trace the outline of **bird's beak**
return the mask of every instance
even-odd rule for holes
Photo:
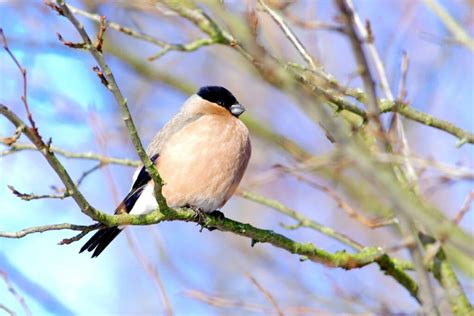
[[[234,104],[230,107],[230,111],[234,116],[238,117],[246,110],[241,104],[237,103],[235,104]]]

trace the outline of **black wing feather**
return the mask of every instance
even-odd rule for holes
[[[86,242],[80,250],[79,254],[86,250],[90,252],[94,251],[92,257],[93,258],[99,256],[102,251],[118,236],[122,229],[115,227],[107,227],[99,230]],[[130,212],[146,186],[151,181],[151,177],[143,165],[133,185],[131,190],[117,208],[115,213],[126,211],[126,214]],[[156,154],[151,157],[152,162],[155,163],[159,155]]]

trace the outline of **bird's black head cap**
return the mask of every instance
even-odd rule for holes
[[[227,109],[238,102],[231,92],[225,88],[218,86],[205,86],[201,87],[197,93],[200,97],[210,102],[215,103]]]

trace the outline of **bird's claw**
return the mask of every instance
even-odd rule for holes
[[[201,226],[200,233],[205,228],[210,231],[212,231],[216,229],[215,227],[209,227],[206,222],[206,217],[205,213],[201,208],[193,206],[189,206],[189,208],[193,209],[195,213],[194,218],[196,220],[197,224]],[[217,210],[215,210],[207,215],[215,218],[221,221],[225,219],[225,217],[223,213]]]

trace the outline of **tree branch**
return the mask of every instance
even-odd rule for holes
[[[379,99],[377,102],[381,107],[381,113],[387,113],[389,112],[398,113],[408,119],[440,130],[459,138],[458,147],[466,143],[474,144],[474,134],[456,126],[450,122],[434,117],[429,114],[416,110],[400,100],[396,101],[392,101]],[[213,43],[227,45],[235,49],[251,62],[255,62],[254,58],[239,46],[237,41],[229,34],[221,29],[216,23],[201,11],[188,4],[178,4],[170,0],[160,0],[165,3],[174,11],[183,17],[193,22],[205,33],[209,35]],[[367,112],[344,98],[319,87],[318,92],[322,92],[326,98],[337,106],[338,110],[342,110],[350,112],[360,117],[367,122],[368,116]],[[131,29],[124,32],[119,26],[108,23],[114,25],[112,28],[134,37],[162,47],[166,44],[154,38],[150,38],[139,32]],[[367,95],[358,89],[342,89],[345,95],[355,98],[360,102],[367,103]],[[305,78],[304,72],[315,72],[298,64],[288,63],[284,66],[298,69],[298,80]],[[167,83],[185,90],[187,93],[191,92],[188,87],[182,87],[182,83],[159,73],[161,79]],[[94,21],[99,22],[99,16],[81,10],[76,12]],[[326,79],[326,84],[330,87],[335,85],[341,88],[340,84],[331,76],[327,74]],[[132,60],[122,52],[113,52],[121,58],[127,57],[127,61],[137,66],[136,60]],[[318,87],[312,85],[311,89],[317,89]],[[79,10],[69,5],[72,10]],[[305,84],[310,84],[310,81],[305,80]],[[321,76],[320,72],[313,74]],[[186,49],[182,51],[192,51]]]
[[[474,51],[474,41],[469,35],[458,23],[446,10],[446,9],[435,0],[424,0],[425,4],[438,16],[440,20],[454,37],[456,41],[463,45],[472,51]]]
[[[58,147],[50,146],[49,151],[67,158],[81,159],[98,161],[105,165],[106,164],[114,164],[128,166],[137,167],[141,165],[140,161],[127,159],[116,158],[102,155],[90,152],[83,153],[79,153],[68,151]],[[6,144],[11,148],[5,151],[0,152],[0,156],[4,156],[20,151],[29,150],[34,151],[38,151],[37,147],[33,144],[21,143],[15,143],[10,145]]]
[[[128,103],[122,94],[115,80],[115,78],[111,70],[105,61],[103,55],[92,42],[89,36],[80,22],[76,19],[74,15],[66,4],[64,0],[56,0],[57,6],[53,7],[59,14],[64,16],[71,22],[78,32],[83,40],[85,45],[84,48],[88,50],[97,62],[103,75],[107,81],[106,87],[113,95],[122,112],[123,119],[128,130],[133,144],[143,164],[151,176],[154,182],[154,192],[160,209],[165,212],[170,210],[166,204],[166,200],[161,191],[161,188],[164,183],[157,169],[148,156],[143,146],[128,108]]]
[[[66,223],[62,224],[58,224],[39,226],[26,228],[16,232],[0,232],[0,237],[9,238],[22,238],[30,234],[35,233],[41,233],[49,231],[58,230],[73,230],[85,232],[89,232],[98,229],[103,225],[97,224],[87,226],[77,225]]]
[[[2,271],[0,271],[0,276],[4,281],[7,287],[8,291],[12,294],[22,307],[24,311],[25,315],[30,316],[32,315],[31,311],[26,302],[23,296],[20,295],[12,285],[6,273]],[[8,308],[3,307],[3,309],[9,312]]]
[[[298,212],[295,211],[275,200],[269,199],[252,192],[244,191],[240,191],[238,194],[244,198],[272,208],[298,221],[302,226],[311,228],[316,230],[349,246],[358,251],[362,251],[367,248],[360,244],[354,241],[348,237],[320,224]],[[413,269],[413,265],[409,262],[401,261],[392,258],[386,254],[375,260],[380,267],[382,271],[396,279],[399,283],[405,287],[415,299],[419,300],[418,295],[418,286],[414,280],[403,270],[408,269]]]

